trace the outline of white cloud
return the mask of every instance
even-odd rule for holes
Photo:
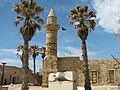
[[[16,0],[0,0],[0,7],[4,7],[4,3],[8,2],[11,3],[16,3],[18,1]]]
[[[58,56],[80,56],[81,52],[81,49],[72,47],[61,47],[59,51],[58,49]]]
[[[19,66],[20,68],[21,64],[21,61],[18,59],[9,59],[5,58],[1,60],[0,59],[0,64],[4,62],[8,64],[5,65],[10,66]]]
[[[16,55],[17,51],[16,49],[0,49],[0,63],[5,62],[8,64],[6,65],[19,66],[20,66],[20,62],[19,57],[18,59]]]
[[[36,71],[37,73],[40,69],[41,67],[42,69],[42,60],[36,58],[36,65],[35,63],[36,67]],[[33,59],[29,60],[29,66],[32,71],[33,69]]]
[[[64,14],[69,12],[69,10],[73,8],[83,2],[88,2],[90,0],[70,0],[69,4],[63,3],[65,4],[58,4],[54,7],[55,11],[57,11],[59,13],[64,13]]]
[[[14,66],[21,67],[22,65],[21,60],[19,58],[18,59],[16,55],[17,51],[16,49],[0,49],[0,64],[3,62],[7,63],[8,66]],[[36,71],[39,71],[40,68],[42,68],[42,62],[41,58],[36,58]],[[29,58],[29,65],[32,70],[33,70],[33,59],[31,58]]]
[[[3,64],[3,62],[8,64],[5,65],[7,66],[12,66],[21,67],[22,65],[22,63],[20,59],[13,59],[3,58],[5,59],[0,59],[0,66],[2,62]],[[39,68],[42,68],[42,60],[40,60],[36,59],[36,70],[37,72],[41,69]],[[33,69],[33,59],[29,59],[29,66],[32,71]]]
[[[118,29],[119,27],[120,29],[120,24],[118,24],[118,19],[120,15],[120,7],[119,9],[120,5],[120,0],[93,0],[93,3],[92,3],[95,10],[96,10],[97,14],[95,15],[97,15],[97,19],[99,19],[99,25],[103,27],[106,32],[112,33],[113,31],[117,31]]]
[[[1,0],[1,2],[9,2],[13,3],[14,1],[18,1],[16,0]]]
[[[0,49],[0,52],[6,52],[16,54],[17,52],[17,50],[15,49]]]
[[[82,52],[81,48],[71,47],[62,47],[58,49],[58,57],[72,57],[73,55],[73,57],[77,56],[81,58],[82,60]],[[101,52],[88,51],[89,60],[90,59],[91,59],[100,53]]]

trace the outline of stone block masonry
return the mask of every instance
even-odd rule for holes
[[[77,90],[76,76],[75,72],[71,71],[65,71],[67,72],[62,72],[50,73],[49,76],[49,85],[48,90]]]

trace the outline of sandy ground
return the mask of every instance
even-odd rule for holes
[[[117,86],[111,86],[107,85],[109,86],[92,86],[92,90],[120,90],[120,89],[117,88]],[[3,87],[9,87],[8,90],[21,90],[20,87],[21,89],[21,85],[19,84],[11,86],[9,85]],[[48,90],[48,88],[43,88],[40,86],[29,86],[29,90]],[[79,88],[76,90],[84,90],[84,87],[80,86],[76,87]]]

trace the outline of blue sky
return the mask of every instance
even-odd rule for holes
[[[88,58],[91,59],[101,59],[112,58],[110,54],[113,54],[115,57],[120,58],[120,53],[119,55],[120,47],[120,39],[116,38],[113,34],[113,31],[117,31],[120,26],[117,21],[120,16],[120,10],[119,8],[120,4],[120,0],[36,0],[39,5],[45,9],[43,13],[39,16],[44,19],[45,24],[46,22],[47,16],[51,8],[53,8],[56,14],[58,20],[58,24],[62,27],[66,28],[68,30],[64,31],[61,31],[63,30],[59,29],[58,36],[58,57],[80,56],[80,59],[82,59],[81,52],[81,41],[77,36],[76,31],[73,26],[70,26],[69,23],[70,20],[67,17],[69,13],[69,10],[73,8],[78,5],[82,5],[89,4],[90,6],[89,10],[93,10],[95,11],[97,16],[96,21],[97,19],[97,24],[95,28],[95,31],[90,34],[89,34],[87,42],[88,54]],[[15,13],[11,11],[14,3],[17,3],[21,0],[0,0],[0,24],[1,28],[0,39],[0,63],[3,62],[7,62],[7,65],[18,66],[18,67],[22,66],[20,61],[16,56],[16,48],[19,44],[23,44],[23,40],[21,35],[17,32],[20,26],[16,27],[13,23],[15,19],[16,14]],[[42,28],[40,32],[37,32],[33,39],[30,41],[30,45],[37,45],[40,47],[45,46],[45,31],[43,28],[44,25],[41,25]],[[38,71],[41,66],[42,68],[42,60],[39,55],[37,58],[37,69]],[[33,65],[31,57],[29,61],[30,63],[30,67],[33,68]]]

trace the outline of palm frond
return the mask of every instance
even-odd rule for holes
[[[69,11],[71,15],[76,14],[77,14],[77,13],[76,9],[72,9]]]
[[[30,46],[29,50],[29,54],[33,56],[36,55],[34,56],[38,56],[40,51],[39,52],[39,47],[36,45],[32,45],[34,46]]]
[[[34,18],[36,22],[37,21],[39,23],[43,24],[44,23],[43,19],[42,19],[38,16],[37,16]]]
[[[23,45],[18,45],[17,47],[17,51],[21,51],[19,50],[23,51],[24,49],[23,50]]]
[[[22,21],[24,18],[20,16],[17,16],[16,19],[18,21]]]
[[[30,7],[33,11],[34,9],[37,4],[35,1],[36,0],[31,0],[30,5]]]
[[[70,21],[70,23],[68,24],[73,25],[74,22]]]
[[[94,20],[87,20],[86,23],[90,26],[88,26],[91,31],[92,28],[93,31],[96,24]],[[90,28],[91,28],[91,29],[90,29]]]
[[[78,32],[77,33],[80,38],[86,40],[88,35],[88,31],[90,31],[90,32],[94,30],[95,24],[96,26],[95,20],[92,19],[92,18],[97,16],[95,15],[94,11],[92,11],[88,12],[88,10],[89,6],[87,5],[83,7],[82,6],[78,6],[70,10],[70,15],[69,13],[68,19],[69,17],[71,21],[69,22],[76,27],[74,28],[78,30]]]
[[[120,29],[115,32],[114,30],[114,35],[118,38],[120,38]]]
[[[38,14],[44,10],[42,7],[38,6],[36,6],[34,12],[36,14]]]
[[[90,11],[89,14],[90,19],[92,17],[96,17],[95,13],[93,12],[95,11]]]
[[[12,5],[18,8],[21,6],[18,4],[14,4]]]
[[[84,7],[84,11],[87,13],[89,6],[90,5],[85,5]]]
[[[24,38],[31,40],[33,36],[34,36],[37,29],[40,30],[41,30],[41,26],[39,25],[44,23],[43,19],[40,18],[40,16],[36,16],[45,9],[41,8],[43,7],[38,6],[36,2],[34,1],[36,0],[30,0],[30,2],[27,0],[21,0],[20,4],[14,4],[15,8],[12,10],[17,14],[16,19],[17,20],[13,23],[17,26],[20,22],[21,21],[23,20],[23,24],[20,28],[19,31],[20,35],[21,33],[24,39],[26,39]],[[38,24],[39,22],[40,24]]]
[[[45,53],[46,49],[46,47],[41,47],[40,49],[39,47],[40,53],[41,54]]]
[[[24,50],[23,45],[18,45],[17,48],[17,54],[16,52],[17,57],[21,59],[21,62],[23,60],[23,56]]]
[[[41,26],[38,24],[36,24],[35,27],[38,28],[39,32],[41,30]]]
[[[20,8],[18,7],[14,9],[11,10],[14,12],[18,14],[20,13]]]
[[[17,26],[20,22],[19,21],[15,21],[14,24]]]

